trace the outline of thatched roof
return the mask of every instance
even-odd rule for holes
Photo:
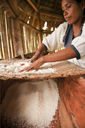
[[[63,14],[61,7],[61,0],[16,0],[15,1],[17,1],[18,9],[18,11],[15,10],[13,6],[17,6],[14,4],[17,3],[13,1],[15,0],[2,0],[0,3],[0,7],[1,7],[5,8],[3,9],[6,10],[9,15],[10,16],[14,17],[14,16],[18,15],[19,18],[23,21],[27,23],[27,22],[32,26],[36,28],[37,28],[38,24],[37,26],[38,22],[37,23],[38,17],[38,15],[40,15],[39,19],[40,17],[41,30],[44,24],[46,20],[47,21],[48,29],[48,30],[52,27],[56,27],[61,23],[64,21]]]
[[[21,20],[22,18],[23,17],[23,19],[26,23],[29,19],[29,23],[32,25],[35,25],[36,27],[37,23],[37,16],[38,12],[40,13],[40,17],[41,27],[41,29],[46,20],[48,23],[48,25],[53,26],[55,25],[57,27],[62,21],[63,23],[63,17],[61,7],[61,1],[55,0],[27,0],[21,1],[23,0],[18,0],[19,16]],[[24,15],[24,18],[23,16]]]
[[[0,2],[0,6],[4,8],[3,9],[7,11],[8,15],[11,17],[16,17],[18,14],[19,19],[20,19],[25,22],[27,23],[27,21],[28,21],[30,25],[37,28],[37,24],[38,24],[37,20],[38,15],[40,15],[39,19],[40,17],[41,30],[44,24],[46,20],[47,22],[48,27],[49,25],[48,29],[49,29],[53,26],[57,27],[58,25],[64,21],[61,7],[61,0],[17,0],[18,10],[17,12],[14,8],[14,5],[16,8],[16,2],[14,2],[10,0],[3,0]]]

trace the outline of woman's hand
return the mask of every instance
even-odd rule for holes
[[[31,62],[34,62],[35,61],[42,56],[44,51],[46,51],[46,47],[42,44],[41,45],[37,51],[31,59]]]
[[[29,66],[24,68],[25,69],[18,71],[20,72],[27,71],[27,72],[31,70],[37,70],[42,64],[43,66],[44,60],[43,62],[43,57],[40,58],[34,62]]]
[[[31,61],[32,63],[38,59],[40,55],[40,52],[36,52],[32,58],[31,57]]]

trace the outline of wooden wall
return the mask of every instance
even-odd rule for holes
[[[29,53],[34,52],[38,49],[39,45],[39,31],[34,29],[22,22],[21,21],[19,25],[19,21],[16,17],[16,19],[8,17],[7,13],[2,9],[4,8],[0,8],[0,20],[1,18],[0,23],[0,59],[5,59],[17,57],[19,55],[25,54]]]
[[[0,8],[0,59],[5,59],[14,57],[13,40],[12,42],[12,39],[11,28],[10,24],[11,20],[7,17],[6,12],[2,10],[4,9]]]
[[[31,0],[30,2],[18,0],[3,0],[1,1],[0,2],[0,59],[6,59],[13,58],[21,56],[23,59],[24,57],[24,56],[29,54],[32,53],[31,55],[33,55],[39,47],[41,45],[43,38],[47,36],[47,35],[52,33],[51,28],[52,26],[54,32],[55,28],[56,27],[61,23],[59,22],[63,22],[63,20],[62,16],[58,17],[54,15],[54,18],[52,18],[50,17],[53,15],[46,15],[45,17],[45,13],[43,14],[40,12],[39,12],[38,8],[37,9],[33,7]],[[47,29],[45,30],[43,30],[44,24],[46,20],[47,24]],[[40,1],[38,0],[37,7],[39,7],[39,5]],[[31,16],[32,17],[29,19],[29,18],[30,14]],[[29,20],[29,24],[28,22],[27,24],[28,18]],[[51,18],[52,20],[52,22],[51,23]],[[57,23],[56,21],[57,18]]]
[[[40,32],[40,30],[36,29],[29,25],[28,25],[22,21],[17,18],[13,18],[8,16],[7,12],[2,9],[4,8],[0,8],[0,20],[1,18],[0,23],[0,59],[5,59],[14,58],[20,55],[21,55],[22,59],[24,57],[22,56],[29,53],[33,53],[37,51],[36,50],[40,47],[39,46],[41,43],[44,37],[46,37],[48,35],[49,31],[46,31]]]

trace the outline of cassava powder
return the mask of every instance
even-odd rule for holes
[[[56,111],[58,107],[58,103],[59,97],[58,88],[56,82],[52,79],[47,79],[49,80],[45,80],[36,82],[26,82],[21,84],[19,83],[14,84],[10,86],[5,94],[5,96],[3,100],[1,105],[0,106],[1,107],[0,112],[2,116],[8,123],[8,125],[11,121],[11,125],[15,128],[31,128],[31,126],[34,128],[42,128],[49,127],[50,124],[53,119],[53,115],[54,116]]]
[[[31,70],[28,72],[24,71],[22,72],[18,72],[28,66],[30,66],[31,62],[30,64],[30,60],[23,60],[19,62],[14,61],[16,62],[12,61],[14,62],[10,61],[7,62],[9,63],[2,63],[4,64],[0,63],[0,74],[13,74],[11,75],[15,74],[13,75],[19,74],[17,75],[24,74],[48,74],[46,73],[50,74],[48,73],[54,73],[56,70],[56,68],[52,68],[50,67],[57,63],[58,62],[52,62],[46,63],[41,66],[40,67],[38,70]]]

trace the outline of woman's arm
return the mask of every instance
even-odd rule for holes
[[[60,61],[69,59],[73,58],[78,56],[77,55],[70,46],[66,48],[57,52],[44,56],[43,57],[43,63],[50,62]]]
[[[31,62],[33,62],[39,58],[43,53],[45,50],[46,52],[46,48],[42,43],[41,45],[34,55],[31,59]]]
[[[53,33],[43,39],[42,43],[44,44],[41,44],[40,48],[39,48],[33,57],[32,56],[31,62],[33,62],[39,58],[43,53],[46,49],[46,46],[49,51],[54,51],[55,49],[59,49],[64,46],[63,40],[62,38],[62,42],[61,44],[59,40],[64,36],[64,35],[67,28],[68,23],[66,22],[62,23],[61,25],[58,25],[60,26],[56,28],[54,32],[51,32]]]
[[[25,71],[34,70],[38,69],[41,65],[47,62],[52,62],[65,60],[70,59],[76,57],[77,57],[77,55],[73,50],[71,47],[68,47],[64,49],[54,53],[40,57],[39,59],[34,62],[29,66],[20,71],[20,72]]]

